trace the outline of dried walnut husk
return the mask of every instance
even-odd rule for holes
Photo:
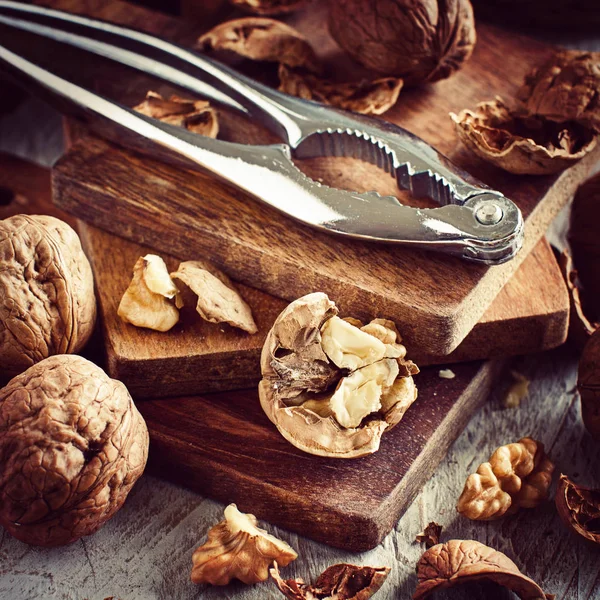
[[[600,130],[600,52],[559,51],[541,66],[526,76],[524,84],[518,92],[517,97],[523,104],[525,110],[532,114],[543,116],[550,120],[560,122],[575,121],[596,130]]]
[[[320,64],[312,48],[308,42],[298,31],[282,22],[273,19],[247,17],[221,23],[199,38],[197,44],[204,52],[230,51],[242,57],[256,61],[275,62],[294,68],[301,68],[316,72],[320,71]]]
[[[297,10],[304,7],[309,4],[312,0],[229,0],[233,5],[257,14],[268,15],[272,15],[290,12]]]
[[[417,565],[418,584],[412,600],[422,600],[437,591],[476,581],[485,580],[491,581],[510,589],[523,600],[544,600],[549,598],[535,582],[522,573],[514,563],[504,554],[476,541],[470,540],[452,540],[446,543],[435,545],[423,554]]]
[[[579,363],[577,387],[581,398],[582,416],[586,428],[595,440],[600,441],[600,329],[597,329],[585,346]]]
[[[18,215],[0,221],[0,376],[7,377],[15,375],[51,355],[75,353],[85,345],[92,333],[96,317],[96,304],[92,271],[76,233],[69,225],[53,217]]]
[[[472,8],[469,0],[446,0],[439,2],[432,0],[338,0],[330,3],[329,30],[340,46],[360,63],[382,74],[399,77],[408,85],[430,82],[446,78],[461,67],[471,54],[476,40],[475,27]]]
[[[148,90],[145,101],[134,107],[137,112],[170,124],[184,128],[192,132],[213,138],[217,137],[219,129],[218,121],[216,112],[207,101],[196,101],[184,99],[174,95],[167,99],[155,92]]]
[[[336,83],[298,69],[291,69],[282,64],[279,69],[280,91],[308,100],[313,100],[363,114],[372,114],[379,115],[390,109],[396,102],[403,85],[403,80],[391,77],[355,83]]]
[[[498,97],[495,101],[480,103],[474,111],[464,110],[458,115],[451,113],[459,138],[467,148],[487,161],[511,173],[536,175],[556,173],[574,164],[591,151],[596,145],[596,139],[593,131],[574,122],[556,123],[541,117],[524,115],[508,108]]]
[[[458,501],[457,510],[464,516],[473,520],[495,520],[507,514],[513,514],[521,508],[534,508],[547,499],[554,465],[545,454],[543,444],[530,438],[523,438],[518,442],[502,446],[493,453],[489,461],[480,465],[476,472],[468,477],[463,491]]]
[[[241,513],[234,504],[230,504],[224,511],[224,520],[210,529],[207,535],[207,541],[193,552],[191,580],[197,584],[227,585],[233,579],[237,579],[247,584],[254,584],[268,579],[270,566],[275,560],[284,567],[297,558],[297,553],[287,544],[257,527],[257,520],[254,515]]]
[[[204,320],[215,323],[225,323],[253,334],[258,331],[251,309],[241,296],[230,279],[225,274],[209,263],[200,261],[188,261],[180,264],[177,271],[171,274],[172,278],[180,281],[187,286],[197,297],[196,310]]]
[[[561,474],[555,498],[558,513],[565,524],[573,531],[587,540],[600,545],[600,490],[587,488],[577,485],[566,476]]]
[[[282,580],[276,562],[270,573],[280,591],[290,600],[369,600],[382,586],[391,570],[386,567],[362,567],[349,564],[339,564],[329,567],[319,576],[314,584],[307,584],[301,579],[294,579]]]
[[[149,440],[146,425],[123,384],[108,377],[101,369],[85,359],[75,355],[60,355],[47,358],[13,379],[0,392],[0,522],[13,536],[26,543],[45,546],[55,546],[69,543],[94,532],[119,510],[135,482],[143,472],[147,457]]]
[[[357,319],[350,322],[338,318],[336,305],[323,293],[313,293],[294,301],[281,313],[267,336],[261,358],[262,380],[259,385],[259,394],[263,410],[285,438],[303,451],[323,456],[353,458],[377,451],[382,434],[397,424],[417,397],[417,392],[412,375],[418,373],[416,365],[405,359],[406,350],[393,323],[379,318],[364,327]]]

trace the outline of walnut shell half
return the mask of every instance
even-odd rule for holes
[[[562,473],[561,475],[555,498],[556,507],[559,515],[567,527],[585,539],[600,545],[600,490],[587,488],[577,485]]]
[[[123,384],[108,377],[103,370],[81,357],[74,355],[60,355],[47,358],[13,379],[0,392],[0,523],[17,539],[30,544],[45,546],[55,546],[70,543],[97,530],[120,509],[132,487],[143,471],[146,463],[149,439],[146,425]]]
[[[556,123],[542,117],[525,116],[509,109],[499,97],[495,101],[479,103],[475,111],[464,110],[458,115],[451,113],[459,138],[468,149],[487,161],[511,173],[536,175],[556,173],[574,164],[591,151],[596,145],[596,139],[593,131],[574,122]]]
[[[382,74],[402,78],[408,86],[448,78],[454,72],[470,57],[476,41],[475,26],[472,7],[469,0],[446,0],[442,2],[435,0],[336,0],[329,3],[329,31],[341,47],[361,64]]]
[[[323,293],[313,293],[294,301],[279,315],[266,339],[261,358],[262,380],[259,385],[259,395],[263,410],[285,438],[301,450],[316,455],[340,458],[354,458],[378,451],[382,434],[397,424],[418,395],[412,375],[419,372],[415,364],[404,359],[406,349],[401,345],[394,324],[380,318],[363,327],[359,321],[339,319],[334,303]]]
[[[93,332],[96,316],[96,304],[92,271],[75,230],[61,220],[48,216],[16,215],[0,222],[0,376],[12,376],[22,372],[32,365],[52,355],[78,352],[86,343]]]
[[[536,583],[521,572],[512,560],[502,553],[476,541],[470,540],[452,540],[444,544],[435,545],[423,554],[417,565],[418,584],[412,600],[422,600],[437,591],[480,580],[488,580],[499,584],[513,591],[523,600],[541,600],[550,599]]]

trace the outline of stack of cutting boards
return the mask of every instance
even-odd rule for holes
[[[359,551],[378,545],[416,495],[478,406],[484,402],[504,357],[554,347],[565,341],[568,316],[568,293],[543,233],[598,158],[597,152],[555,177],[513,177],[477,159],[459,148],[448,115],[498,94],[510,97],[531,67],[545,59],[552,51],[548,46],[482,24],[478,29],[479,40],[473,58],[456,76],[425,89],[404,91],[397,105],[384,116],[416,133],[481,180],[504,193],[520,206],[527,224],[524,248],[513,261],[492,268],[443,255],[345,240],[311,230],[209,176],[178,169],[85,135],[79,136],[53,170],[53,198],[56,205],[81,220],[80,233],[95,273],[109,373],[127,383],[151,432],[151,466],[153,471],[278,524],[328,544]],[[386,317],[396,321],[413,360],[426,367],[418,377],[419,398],[399,425],[383,438],[381,450],[373,456],[349,461],[313,457],[296,450],[282,438],[260,410],[256,389],[260,349],[271,324],[287,302],[311,291],[326,291],[345,315],[361,318]],[[187,317],[168,334],[141,330],[120,321],[115,310],[129,282],[136,258],[149,252],[159,253],[173,269],[181,260],[210,259],[230,275],[253,310],[260,331],[254,335]],[[115,0],[46,0],[41,3],[130,25],[189,44],[203,29]],[[395,192],[393,182],[370,166],[350,160],[315,159],[300,165],[311,177],[339,187]],[[101,63],[93,72],[95,88],[129,103],[140,101],[150,84],[132,76],[118,78]],[[314,41],[326,60],[335,61],[339,52],[326,35],[323,16],[316,10],[293,23]],[[222,111],[224,138],[250,143],[273,141],[256,125]],[[439,378],[440,365],[452,363],[453,379]]]

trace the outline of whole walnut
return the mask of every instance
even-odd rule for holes
[[[75,231],[61,220],[48,216],[16,215],[0,222],[0,378],[7,378],[20,373],[32,365],[52,355],[75,353],[85,345],[93,330],[96,317],[96,304],[92,271]]]
[[[447,78],[470,57],[476,40],[475,26],[472,7],[469,0],[329,0],[329,31],[340,46],[356,60],[365,66],[383,74],[402,78],[407,86]]]
[[[97,530],[118,511],[146,464],[149,439],[146,425],[123,384],[110,378],[96,365],[77,355],[60,355],[47,358],[11,380],[0,392],[0,524],[17,539],[33,545],[56,546],[70,543]]]

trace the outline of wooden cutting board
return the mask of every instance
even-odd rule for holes
[[[194,254],[214,260],[237,280],[289,300],[318,289],[335,298],[343,312],[364,319],[382,315],[397,321],[409,346],[422,354],[445,355],[453,351],[481,318],[499,292],[541,238],[548,225],[600,155],[600,150],[558,176],[515,177],[482,162],[459,147],[448,114],[499,94],[509,98],[513,96],[525,73],[548,56],[552,47],[480,23],[476,50],[465,68],[450,79],[425,88],[403,91],[397,105],[384,116],[421,136],[467,170],[517,202],[526,218],[526,238],[522,252],[507,264],[491,268],[432,253],[344,240],[306,228],[208,176],[176,169],[94,139],[82,139],[57,165],[54,172],[54,201],[65,210],[94,225],[185,260]],[[190,43],[190,25],[114,0],[46,0],[54,6],[107,18]],[[302,168],[312,177],[340,187],[376,189],[384,193],[394,192],[395,184],[370,165],[342,159],[317,159],[304,163]],[[349,68],[325,30],[324,3],[314,3],[312,9],[292,18],[342,77]],[[144,91],[131,76],[117,75],[97,77],[96,87],[133,103],[140,100]],[[223,137],[244,142],[273,140],[254,126],[221,111]]]
[[[122,380],[136,397],[159,397],[239,389],[256,385],[260,377],[259,358],[266,334],[287,302],[241,284],[240,291],[252,309],[260,331],[254,336],[225,325],[208,323],[200,319],[193,308],[182,311],[180,323],[169,332],[163,333],[137,328],[122,321],[117,315],[118,303],[130,281],[132,268],[138,258],[154,251],[81,222],[79,228],[83,244],[94,271],[107,354],[107,367],[112,377]],[[459,347],[448,356],[435,356],[409,352],[410,356],[420,365],[445,363],[530,353],[552,348],[565,341],[568,323],[569,303],[565,284],[549,244],[542,239],[526,259]],[[176,270],[179,260],[164,255],[170,270]]]

